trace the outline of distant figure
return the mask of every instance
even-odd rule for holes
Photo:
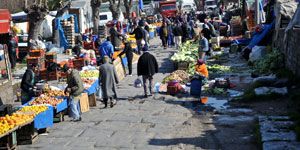
[[[144,97],[146,98],[148,97],[147,92],[147,80],[149,80],[149,85],[150,97],[153,93],[152,94],[153,79],[153,75],[158,72],[158,64],[156,59],[153,55],[148,52],[148,49],[144,49],[146,50],[140,57],[138,61],[137,68],[137,72],[138,76],[142,76],[143,80],[144,92]]]
[[[101,56],[101,60],[103,60],[104,56],[108,56],[111,60],[112,59],[114,51],[114,48],[111,42],[110,41],[110,37],[107,37],[106,41],[101,44],[99,48],[99,52]]]
[[[8,44],[8,49],[9,59],[11,64],[11,68],[14,69],[16,65],[17,54],[17,50],[18,46],[17,41],[15,40],[13,35],[10,35],[10,40]]]
[[[143,21],[139,21],[138,25],[139,25],[138,27],[134,29],[134,31],[130,34],[134,34],[135,35],[136,43],[138,47],[138,54],[141,54],[142,46],[141,47],[141,42],[146,36],[143,28],[144,24],[144,23]]]
[[[182,36],[183,34],[182,29],[179,22],[176,22],[175,27],[173,29],[173,33],[175,37],[175,45],[176,49],[178,49],[182,42]]]
[[[110,34],[110,40],[114,48],[114,50],[120,46],[122,41],[121,42],[121,38],[119,38],[123,35],[121,33],[117,31],[117,23],[115,23],[112,28],[111,28],[109,32]]]
[[[209,44],[208,39],[204,36],[203,29],[202,32],[200,34],[200,38],[198,51],[199,55],[199,59],[205,60],[205,55],[209,50]]]
[[[128,37],[122,41],[125,43],[125,47],[123,51],[118,55],[121,56],[124,54],[126,54],[127,61],[129,73],[129,74],[127,75],[132,76],[132,67],[133,53],[133,49],[131,43],[128,39]]]
[[[110,62],[110,58],[106,56],[104,56],[104,65],[103,63],[100,67],[99,84],[101,87],[102,91],[102,95],[104,103],[104,108],[107,108],[108,103],[108,99],[110,99],[110,107],[112,107],[116,104],[116,100],[112,100],[117,98],[116,89],[116,85],[114,85],[119,83],[119,82],[116,71],[113,65],[108,62]]]
[[[168,35],[168,29],[166,21],[165,23],[164,21],[160,29],[159,35],[162,41],[162,46],[163,44],[164,49],[167,49],[167,45]]]

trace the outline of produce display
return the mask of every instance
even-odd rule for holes
[[[51,97],[66,96],[67,96],[64,92],[63,90],[52,90],[49,88],[45,88],[44,91],[44,95]]]
[[[98,78],[99,76],[99,71],[97,70],[84,70],[86,71],[81,71],[80,74],[81,77],[84,78]]]
[[[55,106],[63,101],[63,99],[59,99],[54,97],[52,97],[45,95],[41,95],[41,96],[37,98],[33,101],[28,104],[33,105],[38,105],[47,104],[51,105],[55,107]]]
[[[13,114],[11,115],[7,115],[4,117],[0,117],[0,134],[3,134],[14,128],[19,125],[21,125],[30,121],[34,118],[34,115],[32,114]]]
[[[198,44],[192,44],[192,43],[188,41],[189,42],[187,42],[180,46],[179,51],[180,52],[175,53],[171,58],[172,61],[179,62],[195,62],[197,60],[198,56]]]
[[[47,106],[39,105],[36,105],[32,106],[27,106],[23,107],[15,113],[31,113],[35,115],[36,115],[47,110],[48,108]]]
[[[97,79],[89,78],[82,78],[82,80],[84,84],[84,88],[86,89],[90,87],[96,80]]]
[[[213,65],[208,65],[207,68],[209,72],[209,73],[222,74],[226,73],[231,72],[231,70],[230,66],[224,66],[215,64]]]
[[[166,83],[170,81],[175,80],[181,83],[186,83],[189,79],[189,74],[186,72],[182,70],[177,70],[175,71],[168,76],[163,79],[163,83]]]

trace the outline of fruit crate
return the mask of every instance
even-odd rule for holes
[[[33,144],[38,138],[38,133],[37,129],[34,128],[34,122],[33,122],[29,124],[24,126],[17,130],[17,141],[18,145],[22,145]]]
[[[38,64],[43,60],[39,57],[28,57],[26,58],[27,64]]]
[[[57,58],[57,53],[55,52],[49,52],[51,53],[47,53],[46,56],[46,60],[55,60],[56,62]]]
[[[0,149],[11,150],[13,150],[17,149],[17,132],[15,130],[17,129],[13,129],[13,130],[0,138]]]
[[[45,55],[45,50],[30,50],[29,52],[29,56],[32,57],[44,57]]]

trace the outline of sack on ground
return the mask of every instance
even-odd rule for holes
[[[134,85],[137,89],[138,88],[142,87],[142,82],[140,78],[138,78],[134,81]]]

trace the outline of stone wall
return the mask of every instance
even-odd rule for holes
[[[279,31],[278,38],[275,42],[274,44],[276,48],[277,48],[283,52],[285,56],[285,61],[286,67],[292,71],[295,74],[300,77],[300,29],[298,28],[294,28],[288,35],[286,41],[288,42],[284,42],[285,29],[280,29]]]
[[[14,103],[13,96],[13,89],[12,82],[10,79],[9,81],[1,85],[0,86],[0,97],[1,99],[3,104],[12,104]]]

